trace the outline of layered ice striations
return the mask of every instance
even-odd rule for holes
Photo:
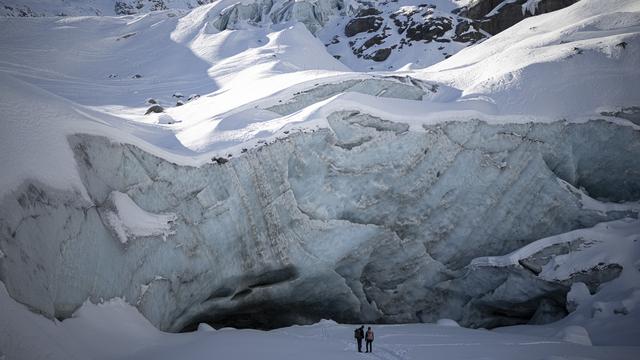
[[[389,122],[360,112],[338,112],[329,116],[330,129],[296,134],[250,151],[223,164],[214,163],[197,168],[175,165],[132,146],[85,134],[68,138],[90,200],[31,181],[0,201],[0,278],[15,299],[48,316],[67,317],[85,301],[123,297],[159,328],[172,331],[194,328],[202,321],[218,326],[276,327],[328,318],[343,322],[415,322],[450,318],[466,326],[496,326],[527,322],[547,322],[566,314],[565,301],[573,280],[557,281],[536,275],[546,253],[526,259],[525,265],[493,266],[469,266],[476,257],[505,255],[540,238],[625,217],[637,217],[637,212],[623,207],[610,211],[592,206],[599,201],[640,200],[640,133],[632,128],[603,121],[490,125],[480,121],[452,122],[425,127],[423,132],[409,131],[406,124]],[[606,281],[617,274],[595,272],[578,280],[588,284]],[[279,110],[287,113],[298,106],[289,104]]]
[[[256,25],[261,23],[274,24],[285,23],[290,21],[303,23],[311,33],[315,33],[323,27],[328,21],[331,16],[343,13],[345,5],[343,0],[257,0],[252,2],[238,2],[228,7],[221,11],[219,16],[214,21],[214,26],[220,30],[236,30],[244,28],[247,25]]]

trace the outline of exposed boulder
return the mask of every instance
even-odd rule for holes
[[[223,157],[213,157],[211,161],[219,165],[222,165],[228,162],[229,160]]]
[[[381,62],[384,61],[390,56],[391,52],[391,48],[381,48],[383,49],[378,49],[371,57],[371,59],[377,62]]]
[[[157,104],[149,107],[145,113],[145,115],[147,115],[151,113],[160,113],[164,112],[164,108],[161,106]]]

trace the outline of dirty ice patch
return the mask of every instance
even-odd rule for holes
[[[150,213],[142,209],[126,194],[114,190],[109,197],[109,201],[113,206],[114,209],[106,212],[106,218],[109,224],[121,242],[125,244],[131,239],[138,237],[161,236],[165,242],[167,236],[173,233],[172,229],[172,225],[176,218],[176,215],[172,213],[164,214],[156,214]]]

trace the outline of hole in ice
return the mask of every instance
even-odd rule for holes
[[[231,311],[225,310],[223,313],[214,311],[200,314],[194,317],[180,332],[195,331],[200,323],[205,323],[217,329],[227,327],[231,327],[241,329],[253,329],[268,330],[300,324],[310,324],[318,322],[323,318],[327,318],[330,305],[326,305],[326,307],[320,307],[295,301],[289,302],[281,302],[265,300],[259,301],[252,301],[236,308]]]

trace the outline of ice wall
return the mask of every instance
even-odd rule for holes
[[[251,2],[237,2],[221,11],[219,17],[217,17],[213,23],[216,28],[220,30],[235,30],[244,28],[247,24],[252,25],[256,25],[263,22],[270,22],[274,24],[291,21],[303,23],[312,33],[315,33],[325,25],[331,16],[344,13],[345,2],[341,0],[298,0],[294,1],[290,0],[258,0]]]
[[[424,132],[408,131],[408,126],[356,112],[338,112],[329,117],[330,129],[296,134],[250,151],[221,165],[215,163],[197,168],[178,166],[128,145],[81,134],[68,139],[91,201],[37,182],[26,183],[0,201],[0,278],[13,298],[48,316],[67,317],[88,298],[97,301],[118,296],[135,305],[154,324],[163,330],[178,331],[206,321],[215,325],[274,327],[329,318],[344,322],[413,322],[452,318],[472,327],[549,321],[565,314],[565,296],[571,284],[541,279],[523,266],[471,268],[467,265],[476,257],[503,255],[543,237],[623,217],[638,217],[628,210],[606,211],[582,204],[587,194],[604,201],[640,200],[640,132],[599,119],[580,124],[563,122],[492,126],[480,121],[452,122],[424,128]],[[593,282],[604,277],[594,274]]]

